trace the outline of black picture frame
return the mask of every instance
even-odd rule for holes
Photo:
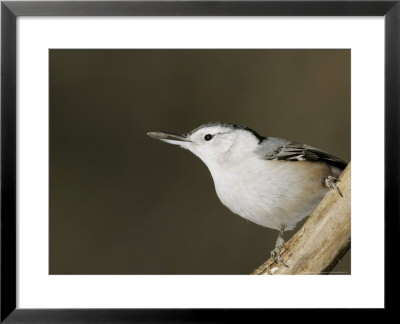
[[[391,291],[395,289],[398,278],[390,264],[390,256],[395,260],[397,243],[390,243],[399,233],[399,164],[400,147],[399,143],[400,97],[400,0],[390,1],[284,1],[263,0],[259,1],[84,1],[1,1],[1,243],[1,305],[0,321],[7,323],[95,323],[170,322],[237,322],[243,316],[249,319],[265,315],[266,310],[186,309],[16,309],[16,185],[16,42],[17,38],[16,19],[20,16],[384,16],[385,22],[385,253],[385,309],[390,309],[395,301],[390,299]],[[373,148],[366,154],[366,163],[368,163],[368,156],[374,152]]]

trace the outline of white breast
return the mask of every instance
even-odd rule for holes
[[[291,229],[303,218],[307,216],[312,212],[328,190],[323,181],[329,175],[337,176],[341,171],[325,164],[305,161],[300,162],[270,161],[255,158],[232,166],[208,165],[213,178],[217,194],[223,204],[233,212],[253,222],[266,227],[277,229]]]

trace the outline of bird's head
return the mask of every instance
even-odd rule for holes
[[[209,167],[216,164],[222,166],[232,163],[236,163],[241,160],[244,159],[256,149],[258,144],[264,139],[253,130],[244,126],[217,122],[213,122],[202,125],[186,134],[177,134],[169,132],[150,132],[146,135],[155,138],[167,143],[178,145],[183,148],[187,149],[197,156]]]

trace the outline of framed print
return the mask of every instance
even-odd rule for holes
[[[390,259],[396,245],[388,241],[398,235],[399,67],[399,1],[266,1],[70,1],[3,1],[1,5],[1,166],[1,322],[168,322],[235,321],[239,315],[252,316],[276,308],[390,308],[388,280],[397,281],[391,272]],[[370,293],[362,292],[368,279]]]

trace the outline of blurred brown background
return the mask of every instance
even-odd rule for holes
[[[208,170],[201,161],[189,152],[147,137],[147,131],[167,130],[184,133],[208,121],[222,121],[247,125],[263,135],[280,137],[314,146],[350,161],[350,50],[50,50],[50,274],[248,274],[268,258],[275,243],[277,232],[251,223],[232,213],[219,202]],[[350,252],[333,271],[350,273]],[[285,232],[285,239],[289,239],[295,232]]]

